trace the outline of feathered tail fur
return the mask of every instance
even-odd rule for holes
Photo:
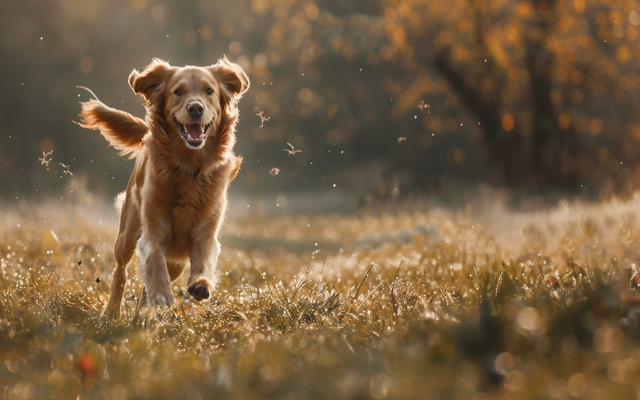
[[[133,159],[142,147],[143,143],[142,139],[149,129],[148,125],[145,121],[126,112],[109,107],[96,98],[82,103],[80,116],[82,119],[79,125],[85,128],[92,129],[98,129],[111,145],[120,151],[120,155],[128,155]],[[88,90],[93,94],[90,90],[83,87],[82,88]]]

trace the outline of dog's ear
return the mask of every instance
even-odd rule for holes
[[[163,93],[166,80],[171,76],[175,69],[165,61],[155,58],[141,73],[134,69],[129,76],[129,83],[134,93],[143,95],[147,102],[154,102],[155,97],[159,94]]]
[[[231,101],[234,105],[239,100],[249,87],[250,83],[248,77],[239,65],[231,62],[224,56],[223,58],[219,59],[217,63],[207,68],[216,77],[221,84],[221,91],[228,101]]]

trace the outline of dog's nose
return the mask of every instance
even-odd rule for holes
[[[202,114],[204,109],[204,107],[202,103],[198,101],[193,101],[187,105],[187,110],[190,115],[195,118],[199,118]]]

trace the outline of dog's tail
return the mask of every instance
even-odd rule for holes
[[[130,158],[134,158],[143,146],[143,138],[149,129],[148,125],[145,121],[126,112],[109,107],[102,103],[88,88],[77,86],[80,88],[87,90],[96,98],[85,102],[81,102],[82,106],[80,116],[82,118],[78,125],[90,129],[99,129],[101,133],[108,141],[110,145],[121,151],[119,155],[130,155]]]

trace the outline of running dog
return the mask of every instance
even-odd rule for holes
[[[144,285],[139,306],[169,306],[175,301],[169,284],[178,278],[189,263],[188,292],[197,300],[208,299],[215,289],[217,281],[217,261],[220,251],[218,236],[227,206],[227,188],[239,171],[243,158],[234,155],[235,129],[238,119],[238,102],[249,86],[249,80],[242,68],[224,57],[209,67],[176,67],[156,58],[141,72],[134,70],[129,77],[129,83],[134,92],[145,98],[146,120],[107,106],[96,98],[82,104],[80,126],[98,130],[121,154],[137,158],[126,191],[118,196],[121,207],[119,231],[114,250],[116,263],[110,297],[103,314],[105,318],[118,319],[126,280],[126,267],[136,251],[139,257],[139,269]]]

